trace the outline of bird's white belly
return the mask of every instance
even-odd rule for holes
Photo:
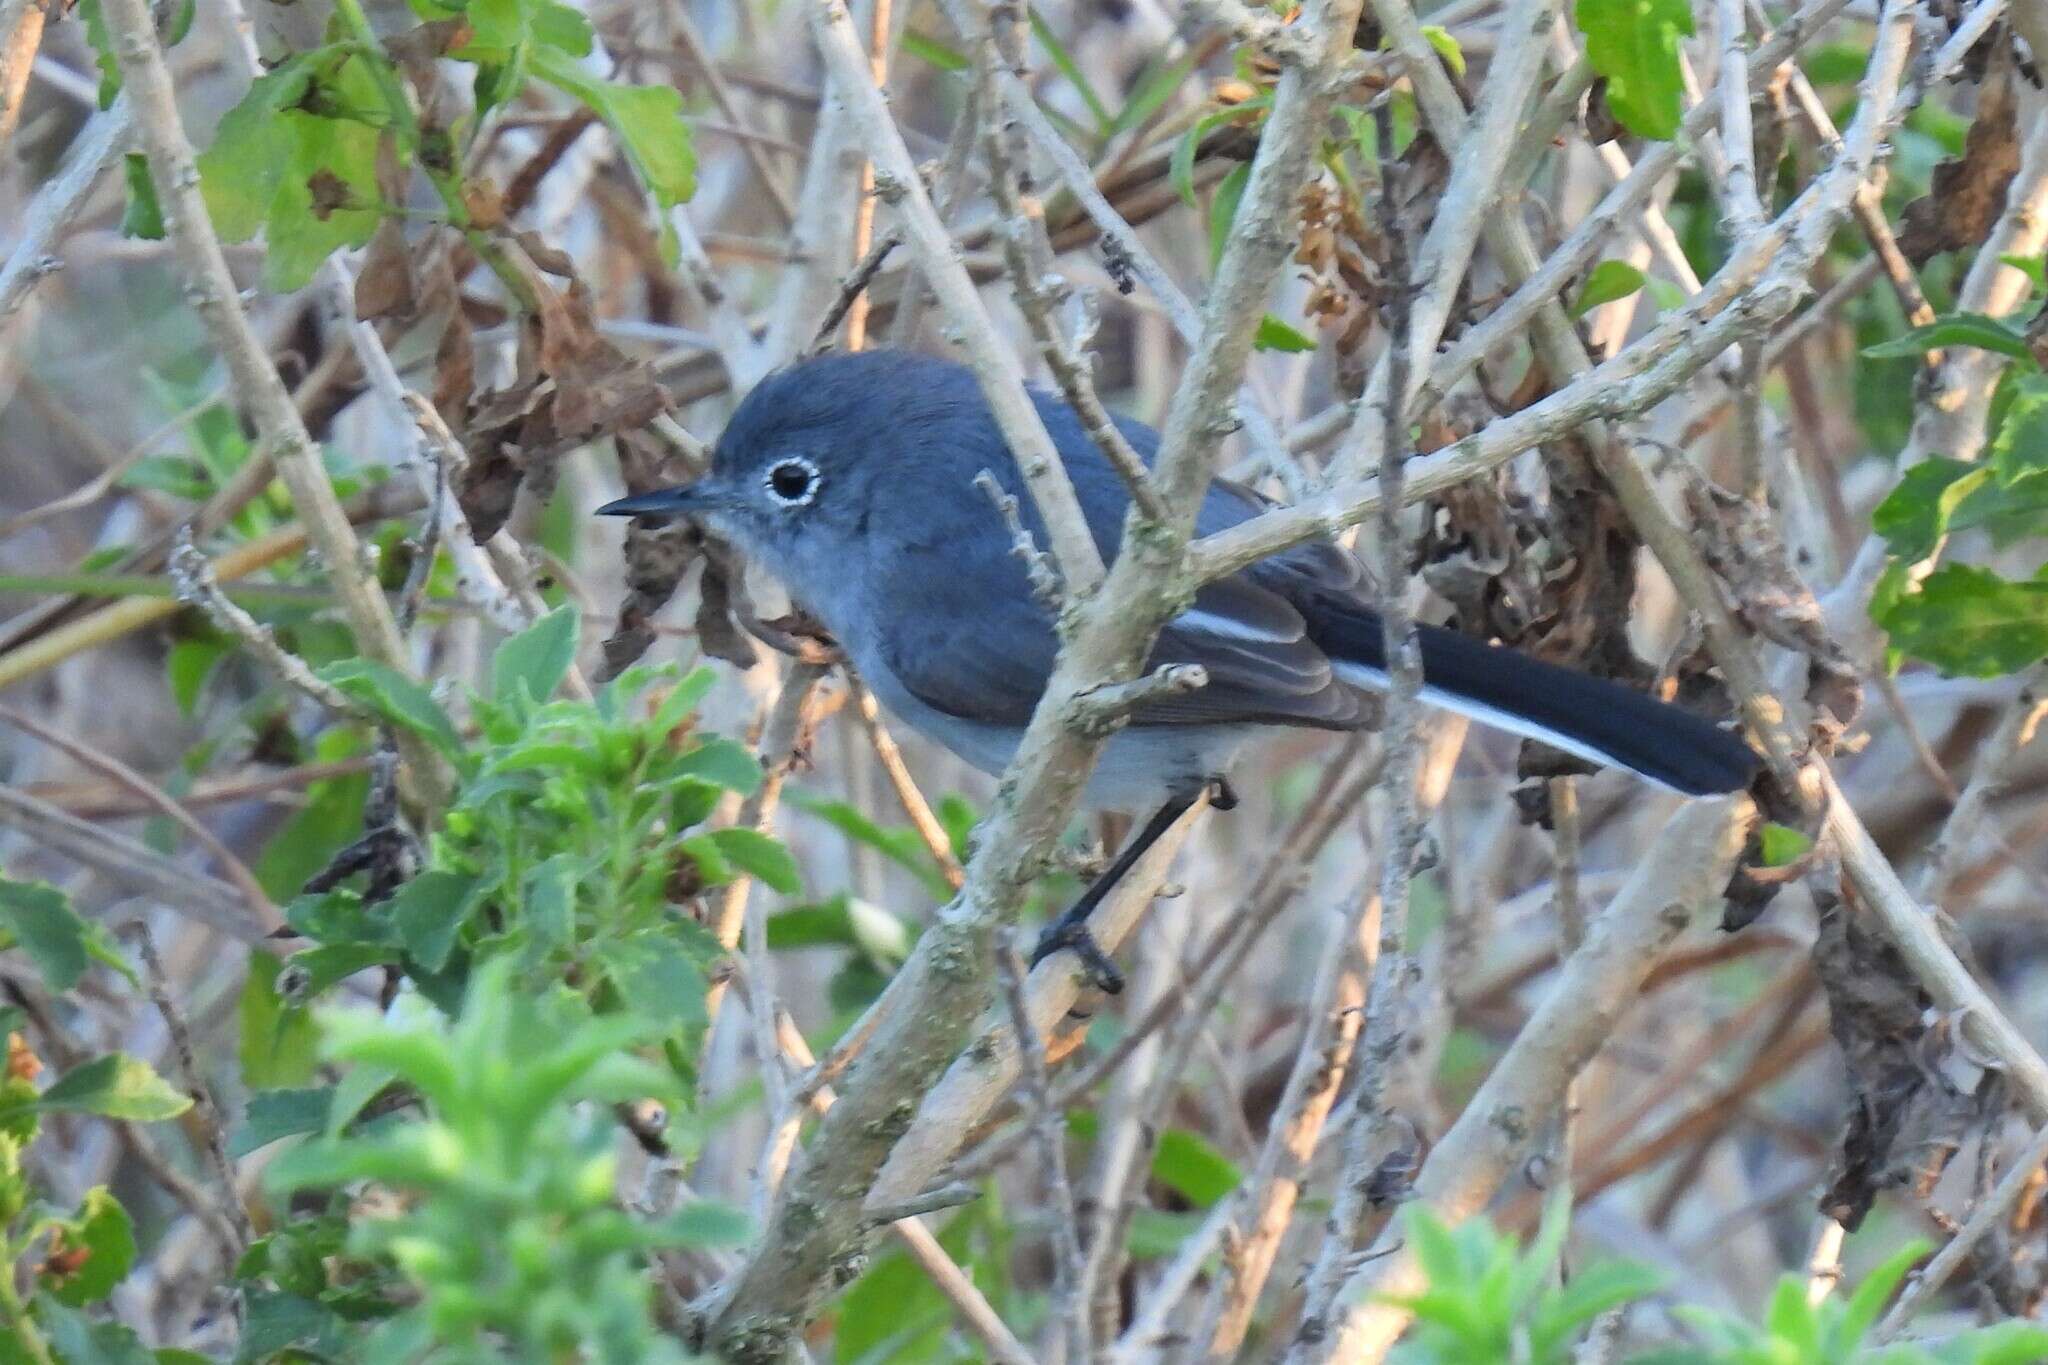
[[[1163,803],[1169,795],[1184,793],[1225,774],[1238,748],[1251,733],[1251,727],[1175,725],[1122,729],[1107,739],[1083,796],[1088,807],[1143,813]],[[882,705],[913,729],[984,772],[999,776],[1014,758],[1024,729],[974,721],[939,711],[913,696],[877,659],[860,671]]]

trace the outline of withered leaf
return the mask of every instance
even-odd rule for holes
[[[442,413],[452,415],[465,413],[472,395],[475,377],[475,362],[471,328],[462,310],[458,307],[450,311],[437,348],[433,397],[435,405]],[[466,427],[465,423],[452,427],[459,436]]]
[[[529,230],[522,230],[514,233],[514,238],[535,266],[548,273],[566,279],[573,279],[575,275],[573,260],[562,250],[546,242],[539,234]]]
[[[400,222],[396,217],[387,217],[380,222],[366,248],[363,266],[357,277],[355,293],[355,310],[358,318],[367,321],[388,317],[409,318],[416,316],[418,310],[412,273],[412,261]]]
[[[486,178],[467,179],[462,187],[462,200],[471,226],[484,231],[492,231],[503,225],[505,218],[503,197],[495,185]]]
[[[414,28],[384,41],[386,51],[418,81],[422,72],[431,78],[433,62],[467,44],[473,36],[473,30],[465,17],[456,17],[425,22]]]
[[[1939,162],[1930,178],[1930,193],[1909,203],[1902,212],[1898,244],[1904,255],[1917,266],[1942,252],[1972,248],[1986,240],[2005,208],[2008,190],[2022,160],[2009,56],[1996,61],[1980,88],[1975,119],[1968,130],[1963,156]]]
[[[316,219],[325,222],[337,211],[358,207],[354,192],[347,182],[324,166],[308,177],[307,187],[311,200],[311,210]]]
[[[522,465],[512,456],[517,447],[503,443],[483,452],[472,449],[468,462],[455,482],[455,494],[478,544],[490,539],[509,520],[523,477]]]
[[[1831,1031],[1842,1053],[1854,1091],[1839,1157],[1819,1207],[1853,1232],[1883,1190],[1897,1188],[1930,1189],[1970,1131],[1986,1119],[1999,1086],[1990,1072],[1973,1093],[1959,1088],[1941,1065],[1955,1051],[1951,1028],[1929,1023],[1930,1001],[1892,944],[1843,898],[1836,881],[1816,879],[1812,889],[1821,914],[1811,963],[1828,999]]]

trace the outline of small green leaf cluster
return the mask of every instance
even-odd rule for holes
[[[1399,1365],[1463,1365],[1467,1362],[1521,1360],[1533,1365],[1568,1365],[1577,1342],[1601,1314],[1648,1296],[1661,1285],[1661,1277],[1647,1267],[1623,1261],[1598,1262],[1576,1271],[1560,1285],[1557,1270],[1569,1226],[1568,1205],[1560,1198],[1550,1200],[1537,1236],[1526,1250],[1481,1217],[1450,1228],[1421,1205],[1410,1205],[1403,1214],[1408,1237],[1428,1284],[1420,1292],[1393,1300],[1414,1314],[1415,1323],[1391,1357]]]
[[[242,100],[227,113],[200,161],[201,187],[217,232],[225,241],[243,241],[262,231],[267,244],[266,283],[279,292],[300,288],[336,248],[363,246],[386,216],[426,217],[406,203],[412,170],[422,172],[442,204],[438,217],[466,233],[495,265],[486,238],[498,227],[490,193],[467,179],[462,161],[491,111],[518,98],[532,77],[590,108],[609,127],[638,179],[663,215],[662,240],[672,260],[675,244],[665,211],[693,194],[697,161],[677,90],[664,85],[640,86],[598,78],[583,66],[593,49],[593,31],[581,12],[552,0],[475,0],[467,5],[411,0],[421,26],[388,42],[378,37],[358,0],[338,0],[320,46],[291,54],[255,79]],[[474,107],[444,127],[422,118],[440,104],[408,89],[409,74],[432,80],[435,59],[444,58],[473,65]],[[128,179],[131,201],[123,227],[134,236],[161,237],[162,217],[146,166],[131,158]],[[94,0],[88,30],[102,56],[103,100],[118,88],[118,70]]]
[[[2011,579],[1988,567],[1946,558],[1952,535],[1981,530],[1999,550],[2041,534],[2048,514],[2048,379],[2023,335],[1999,319],[1959,312],[1864,350],[1866,356],[1882,359],[1956,347],[1972,347],[2008,357],[1990,408],[1991,438],[1983,460],[1967,461],[1936,455],[1910,467],[1873,515],[1873,527],[1886,542],[1892,560],[1872,595],[1872,619],[1889,633],[1894,665],[1904,656],[1925,660],[1950,675],[1988,677],[2020,670],[2048,657],[2048,561],[2027,578]]]
[[[1586,39],[1586,57],[1605,83],[1606,105],[1625,127],[1642,137],[1667,141],[1677,136],[1682,120],[1681,40],[1695,32],[1688,0],[1578,0],[1574,13],[1575,23]]]
[[[2028,1365],[2048,1354],[2048,1328],[2016,1320],[1951,1336],[1933,1347],[1909,1341],[1888,1346],[1866,1343],[1885,1307],[1913,1265],[1928,1253],[1925,1244],[1912,1242],[1870,1272],[1853,1292],[1812,1302],[1806,1282],[1796,1274],[1780,1277],[1760,1323],[1690,1307],[1675,1308],[1674,1315],[1705,1343],[1702,1347],[1660,1351],[1637,1359],[1632,1365]]]
[[[122,1053],[101,1054],[74,1065],[46,1086],[36,1085],[41,1065],[22,1041],[23,1014],[12,1006],[0,1010],[0,1035],[8,1039],[5,1072],[0,1077],[0,1365],[85,1365],[89,1362],[179,1362],[198,1359],[180,1351],[149,1351],[127,1326],[91,1316],[126,1277],[136,1261],[137,1247],[130,1215],[105,1186],[89,1189],[74,1209],[52,1206],[37,1190],[24,1159],[50,1114],[88,1115],[129,1122],[150,1122],[177,1117],[193,1103],[139,1059]],[[133,976],[100,929],[83,920],[55,888],[0,878],[0,924],[11,946],[24,950],[51,990],[75,987],[94,960]]]
[[[1568,1365],[1598,1318],[1648,1298],[1662,1287],[1663,1277],[1648,1267],[1624,1261],[1597,1262],[1562,1277],[1558,1271],[1569,1219],[1565,1200],[1555,1197],[1546,1209],[1538,1234],[1526,1249],[1479,1217],[1450,1228],[1420,1204],[1404,1209],[1405,1232],[1427,1283],[1416,1294],[1389,1298],[1414,1314],[1415,1323],[1389,1358],[1398,1365],[1471,1365],[1475,1362],[1524,1362],[1528,1365]],[[1669,1310],[1697,1344],[1666,1347],[1630,1357],[1630,1365],[2022,1365],[2048,1357],[2048,1328],[2015,1320],[1945,1338],[1937,1346],[1906,1342],[1883,1347],[1865,1343],[1906,1275],[1928,1252],[1917,1242],[1901,1249],[1867,1275],[1855,1291],[1810,1302],[1806,1280],[1797,1274],[1781,1277],[1759,1322],[1683,1304]]]
[[[346,659],[322,670],[323,676],[392,726],[408,730],[442,750],[460,776],[443,828],[431,837],[422,869],[385,901],[373,903],[348,885],[297,898],[286,908],[287,921],[314,945],[291,956],[282,977],[300,1004],[367,967],[395,968],[448,1012],[459,1008],[468,976],[487,960],[508,958],[521,981],[534,989],[567,979],[596,1010],[654,1022],[673,1042],[678,1067],[695,1053],[686,1043],[705,1022],[706,971],[723,951],[714,938],[676,905],[704,889],[752,875],[779,892],[796,892],[800,884],[794,861],[782,843],[750,829],[699,829],[726,793],[749,794],[762,780],[758,761],[740,744],[694,733],[690,717],[714,676],[703,669],[676,683],[668,670],[632,669],[586,701],[550,700],[570,669],[576,643],[576,612],[564,606],[505,643],[494,660],[490,695],[471,698],[476,741],[464,744],[455,723],[428,689],[372,662]],[[672,683],[656,704],[641,703],[657,681]]]
[[[239,1273],[276,1284],[252,1295],[250,1332],[263,1331],[260,1350],[312,1349],[370,1361],[477,1362],[576,1358],[610,1363],[679,1361],[683,1352],[655,1321],[646,1257],[664,1249],[704,1249],[736,1242],[747,1232],[744,1218],[721,1205],[699,1201],[659,1217],[636,1217],[622,1206],[616,1170],[616,1131],[605,1105],[648,1097],[680,1106],[685,1095],[672,1070],[634,1052],[661,1041],[666,1029],[657,1019],[595,1013],[583,995],[565,985],[536,992],[523,982],[515,958],[500,955],[474,971],[452,1020],[411,995],[386,1014],[350,1010],[325,1016],[322,1052],[350,1078],[319,1115],[320,1135],[280,1156],[266,1176],[273,1194],[333,1191],[330,1210],[253,1244]],[[355,1123],[362,1101],[389,1084],[417,1097],[418,1115]],[[396,1212],[343,1219],[348,1190],[373,1186],[397,1202]]]

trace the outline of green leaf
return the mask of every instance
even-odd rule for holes
[[[320,51],[295,54],[255,79],[241,101],[222,118],[212,143],[198,159],[202,192],[216,233],[226,242],[244,241],[253,236],[268,218],[296,146],[296,131],[283,125],[281,114],[304,99],[311,87]]]
[[[579,641],[579,614],[573,606],[565,605],[545,615],[527,629],[507,639],[499,647],[492,663],[492,699],[501,706],[516,702],[521,684],[532,702],[549,701],[573,664]]]
[[[1573,317],[1580,317],[1600,305],[1627,297],[1643,287],[1647,278],[1640,269],[1624,261],[1610,259],[1599,262],[1589,274],[1571,310]]]
[[[848,839],[874,849],[917,876],[935,898],[944,898],[950,890],[935,869],[928,849],[916,831],[904,827],[884,828],[850,803],[842,801],[823,801],[801,794],[793,794],[788,798],[792,804],[827,821]]]
[[[1999,259],[2005,264],[2024,273],[2030,280],[2035,290],[2048,289],[2048,266],[2040,256],[2023,256],[2011,253],[2001,254]]]
[[[824,903],[798,907],[769,916],[768,943],[772,950],[785,950],[817,946],[845,946],[859,949],[877,962],[892,965],[905,960],[914,936],[910,927],[888,910],[855,897],[842,895]]]
[[[1212,271],[1220,261],[1239,205],[1249,180],[1250,163],[1240,163],[1234,167],[1217,186],[1212,199],[1208,221],[1210,256],[1210,267]]]
[[[1612,1309],[1646,1298],[1663,1287],[1664,1277],[1651,1267],[1628,1261],[1601,1261],[1577,1270],[1554,1295],[1544,1298],[1531,1316],[1531,1342],[1539,1359],[1562,1358],[1561,1347],[1589,1322]]]
[[[717,675],[712,669],[700,667],[686,675],[665,695],[648,723],[649,731],[657,737],[664,737],[693,713],[716,682]]]
[[[1929,351],[1958,346],[1973,347],[2013,357],[2031,365],[2032,357],[2023,333],[1998,319],[1975,313],[1962,312],[1943,316],[1930,323],[1914,327],[1896,338],[1865,347],[1861,353],[1868,358],[1915,358]]]
[[[337,1355],[347,1336],[345,1324],[335,1312],[318,1302],[288,1293],[253,1286],[245,1291],[245,1317],[236,1358],[237,1365],[267,1362],[280,1353],[301,1347],[317,1359],[330,1359]]]
[[[1609,108],[1624,125],[1640,136],[1665,141],[1677,136],[1682,120],[1680,40],[1694,33],[1694,24],[1687,0],[1577,0],[1575,22],[1586,38],[1586,54],[1593,67],[1607,82],[1606,97]]]
[[[1829,1333],[1830,1356],[1846,1360],[1862,1342],[1864,1336],[1874,1324],[1907,1274],[1932,1249],[1928,1243],[1916,1239],[1901,1247],[1878,1266],[1870,1270],[1847,1301],[1840,1319],[1833,1324]]]
[[[687,836],[677,843],[678,850],[691,859],[704,883],[715,886],[730,883],[736,875],[731,864],[709,832]]]
[[[75,1272],[49,1285],[50,1293],[60,1302],[75,1307],[102,1301],[125,1278],[134,1263],[137,1251],[131,1220],[123,1207],[103,1185],[89,1190],[75,1218],[61,1223],[66,1250],[83,1250],[88,1254]]]
[[[719,738],[703,741],[679,757],[666,771],[669,777],[695,777],[743,795],[753,794],[761,784],[763,772],[759,759],[745,747],[727,739]]]
[[[1177,92],[1183,88],[1197,64],[1192,54],[1173,62],[1154,62],[1146,74],[1142,75],[1134,85],[1123,107],[1118,112],[1105,134],[1105,138],[1112,138],[1146,123]]]
[[[784,894],[795,894],[801,890],[801,877],[794,859],[785,845],[770,836],[754,830],[734,828],[714,831],[710,836],[722,855],[734,866],[752,875],[771,888]]]
[[[1941,1350],[1940,1358],[1961,1365],[2036,1365],[2048,1357],[2048,1328],[2024,1320],[2009,1320],[1991,1326],[1972,1330],[1950,1339]]]
[[[705,1001],[707,982],[693,955],[669,934],[649,929],[623,938],[598,943],[593,954],[630,1012],[663,1025],[701,1026],[709,1021]]]
[[[67,1072],[37,1098],[34,1105],[41,1110],[91,1113],[105,1117],[138,1121],[155,1121],[174,1117],[192,1107],[191,1098],[175,1089],[142,1060],[119,1052],[93,1059]]]
[[[1196,207],[1194,171],[1202,140],[1218,126],[1269,108],[1272,102],[1271,93],[1263,92],[1250,100],[1203,115],[1176,144],[1169,158],[1169,183],[1189,207]]]
[[[78,0],[77,13],[84,21],[87,41],[93,51],[100,78],[97,94],[98,107],[103,111],[111,107],[121,88],[121,74],[110,31],[106,24],[100,0]]]
[[[119,229],[123,236],[145,240],[162,240],[166,234],[161,208],[145,155],[128,152],[124,158],[124,172],[127,195],[126,205]]]
[[[338,249],[361,247],[367,243],[381,219],[375,171],[378,130],[363,123],[290,109],[279,117],[291,137],[290,154],[266,219],[265,281],[274,291],[287,292],[304,287],[323,263]],[[324,192],[337,192],[346,200],[339,208],[324,205],[319,195]]]
[[[1788,866],[1804,856],[1813,846],[1813,839],[1801,831],[1775,822],[1765,822],[1760,831],[1760,854],[1764,866],[1775,868]]]
[[[1990,444],[1988,461],[2001,484],[2008,486],[2026,476],[2048,470],[2048,376],[2026,372],[2015,379],[2003,418]]]
[[[228,1145],[229,1156],[240,1158],[286,1137],[322,1132],[327,1125],[335,1094],[335,1087],[323,1087],[257,1091],[249,1097],[243,1123],[233,1132]]]
[[[35,1297],[32,1310],[57,1358],[69,1365],[155,1365],[153,1356],[133,1330],[117,1320],[95,1321],[51,1295],[43,1294]],[[13,1346],[12,1334],[0,1338],[0,1348]],[[22,1356],[7,1361],[11,1365],[30,1358]]]
[[[240,1032],[238,1057],[243,1084],[256,1089],[299,1086],[312,1077],[316,1061],[318,1028],[307,1009],[288,1007],[277,994],[274,984],[282,963],[264,952],[251,952],[247,977],[238,1003]]]
[[[1404,1209],[1408,1233],[1418,1261],[1432,1285],[1454,1285],[1462,1282],[1466,1274],[1465,1257],[1451,1229],[1421,1203],[1410,1203]]]
[[[77,984],[86,969],[88,925],[72,908],[64,894],[46,883],[23,883],[0,877],[0,925],[34,962],[45,983],[55,992],[67,991]]]
[[[474,904],[482,879],[439,869],[422,873],[403,885],[390,899],[389,912],[400,939],[410,957],[429,972],[440,972],[446,965],[460,929]]]
[[[1276,351],[1286,353],[1304,353],[1314,351],[1317,346],[1316,340],[1271,313],[1263,315],[1254,337],[1254,348],[1263,351]]]
[[[469,0],[462,13],[471,31],[470,43],[462,50],[466,53],[472,48],[494,52],[506,51],[526,41],[531,34],[535,8],[528,0]]]
[[[658,1240],[658,1245],[708,1248],[744,1244],[751,1234],[750,1220],[739,1210],[713,1200],[697,1199],[654,1223],[650,1230]]]
[[[1796,1360],[1822,1360],[1819,1322],[1813,1306],[1808,1302],[1806,1284],[1802,1278],[1788,1275],[1780,1278],[1766,1308],[1763,1323],[1775,1339],[1794,1349]]]
[[[339,942],[299,951],[290,957],[288,964],[301,978],[300,999],[311,1001],[346,979],[370,968],[395,964],[400,956],[396,949],[384,944],[361,942]]]
[[[1990,481],[1993,472],[1988,465],[1966,463],[1942,457],[1932,457],[1906,470],[1897,486],[1872,513],[1873,528],[1886,541],[1893,557],[1914,564],[1934,553],[1963,502]]]
[[[1198,1207],[1209,1208],[1237,1187],[1242,1175],[1233,1162],[1204,1137],[1184,1129],[1168,1129],[1161,1134],[1152,1164],[1153,1176]]]
[[[593,51],[594,32],[589,20],[584,14],[570,6],[543,0],[532,19],[532,34],[535,41],[561,51],[573,58],[585,58]]]
[[[682,119],[680,93],[670,86],[636,86],[594,79],[572,61],[548,48],[532,54],[536,75],[581,100],[610,125],[635,172],[664,211],[692,197],[695,187],[696,161],[689,127]]]
[[[166,661],[166,671],[172,694],[182,715],[188,718],[192,716],[204,684],[219,664],[231,651],[222,640],[209,636],[197,639],[178,641],[171,646]]]
[[[574,937],[577,882],[581,871],[580,860],[570,853],[558,853],[534,868],[526,877],[523,899],[523,920],[538,942],[554,948],[568,947]]]
[[[448,716],[423,685],[385,665],[367,658],[343,659],[318,670],[318,676],[362,704],[388,722],[424,737],[451,757],[460,751],[460,738]]]
[[[2048,656],[2048,581],[2009,581],[1988,570],[1961,564],[1947,564],[1928,576],[1915,591],[1903,592],[1887,605],[1877,623],[1890,633],[1892,646],[1953,676],[1989,677],[2014,672]]]
[[[1462,49],[1454,36],[1444,27],[1437,25],[1422,25],[1421,34],[1443,61],[1454,76],[1461,78],[1465,76],[1467,67]]]
[[[1103,133],[1112,123],[1112,118],[1104,102],[1095,91],[1077,62],[1033,5],[1029,12],[1029,24],[1034,35],[1045,48],[1053,64],[1074,87],[1094,120],[1097,134]]]
[[[965,859],[968,854],[971,837],[979,817],[972,804],[956,793],[948,793],[936,802],[935,813],[946,830],[951,848],[957,858]]]
[[[966,55],[927,34],[914,29],[906,29],[899,40],[903,51],[942,72],[953,73],[968,69],[973,64]]]

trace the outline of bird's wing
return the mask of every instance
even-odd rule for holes
[[[1050,616],[1032,597],[1023,567],[993,530],[984,536],[945,534],[909,539],[886,559],[868,586],[874,597],[874,619],[891,623],[878,645],[883,665],[916,699],[948,715],[989,724],[1020,726],[1028,721],[1053,667],[1059,644]],[[1333,680],[1328,660],[1308,638],[1303,618],[1285,598],[1240,575],[1203,587],[1190,610],[1162,630],[1148,665],[1199,663],[1209,674],[1206,687],[1149,703],[1130,718],[1135,725],[1270,723],[1342,728],[1356,723],[1357,697]],[[960,558],[968,543],[990,549],[970,564]]]

